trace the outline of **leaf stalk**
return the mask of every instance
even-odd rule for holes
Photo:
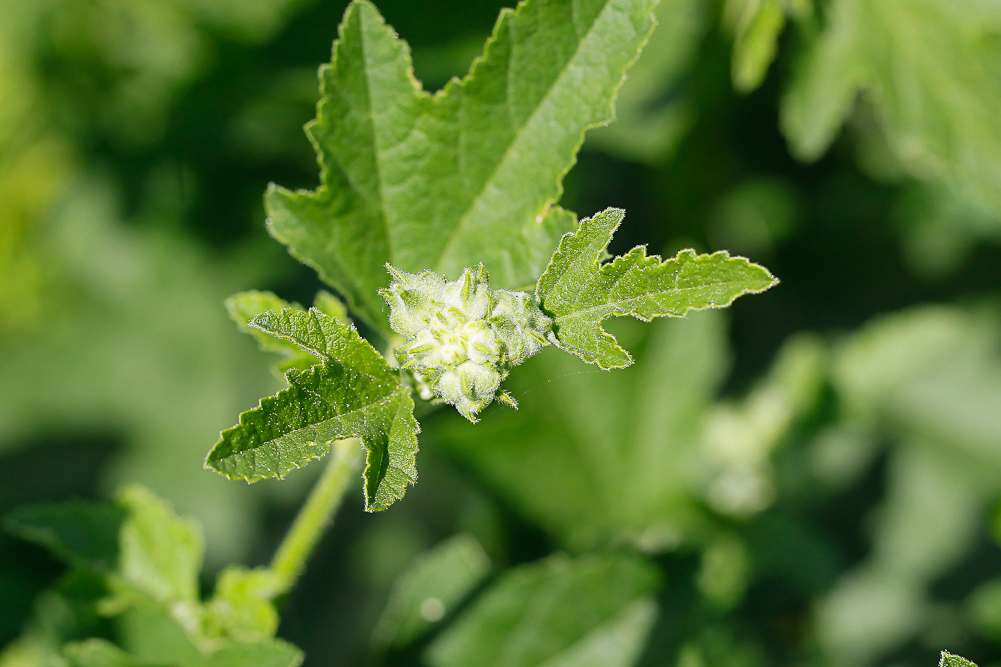
[[[359,438],[350,438],[333,442],[329,461],[325,469],[277,550],[271,564],[271,569],[279,579],[278,594],[283,594],[292,589],[320,538],[331,523],[346,493],[351,486],[362,460],[362,448]]]

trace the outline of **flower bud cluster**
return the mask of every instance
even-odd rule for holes
[[[412,371],[423,398],[429,400],[435,397],[456,407],[463,416],[475,423],[477,414],[496,398],[516,408],[515,400],[504,391],[498,396],[499,387],[511,368],[523,362],[549,344],[547,338],[552,335],[552,321],[540,311],[531,295],[525,292],[490,289],[488,274],[482,264],[466,269],[457,281],[450,281],[431,271],[412,274],[386,265],[394,279],[389,288],[380,291],[391,308],[390,327],[405,338],[405,343],[396,348],[395,353],[403,368]]]

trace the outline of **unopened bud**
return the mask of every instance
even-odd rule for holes
[[[407,340],[394,351],[402,366],[413,373],[423,397],[436,397],[454,406],[469,420],[475,422],[477,414],[494,400],[501,382],[506,378],[511,368],[522,363],[547,345],[552,331],[552,321],[538,308],[532,295],[526,292],[490,289],[488,274],[481,263],[476,267],[466,268],[458,280],[450,282],[432,271],[410,274],[387,264],[394,279],[389,288],[379,291],[390,307],[390,327]],[[516,403],[510,395],[503,394],[503,402],[514,407]]]

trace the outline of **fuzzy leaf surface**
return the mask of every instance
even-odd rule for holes
[[[465,267],[483,261],[499,288],[520,288],[537,278],[562,233],[572,226],[572,217],[553,205],[561,196],[563,176],[574,162],[586,129],[606,122],[613,117],[613,100],[626,72],[653,28],[655,0],[530,0],[502,13],[484,52],[465,79],[451,81],[440,94],[428,94],[413,77],[410,51],[368,0],[355,0],[344,15],[330,65],[321,69],[321,95],[317,119],[306,128],[322,169],[318,190],[294,192],[273,186],[266,195],[270,233],[347,297],[351,309],[380,331],[388,332],[388,320],[377,292],[389,283],[383,267],[387,262],[412,273],[429,268],[452,279]]]
[[[355,327],[314,308],[307,312],[291,308],[263,313],[252,320],[249,325],[272,336],[286,340],[321,359],[322,363],[303,371],[291,370],[285,375],[290,387],[262,400],[259,406],[242,414],[238,425],[226,430],[209,455],[205,465],[230,478],[252,482],[271,477],[283,478],[292,470],[326,454],[332,441],[358,436],[367,450],[367,463],[364,471],[366,506],[370,511],[386,508],[405,493],[407,487],[416,482],[417,423],[413,415],[414,406],[409,389],[401,384],[399,375],[372,346],[359,335]]]
[[[940,659],[940,667],[978,667],[975,663],[960,656],[950,653],[947,651],[942,651]]]
[[[278,365],[278,370],[282,373],[292,368],[305,369],[317,362],[316,357],[305,352],[291,342],[271,336],[249,325],[251,319],[264,312],[291,307],[301,309],[300,304],[290,304],[271,292],[251,290],[238,293],[228,298],[225,303],[229,315],[242,331],[252,336],[263,351],[277,353],[285,357]]]
[[[602,263],[608,243],[625,215],[621,209],[610,208],[581,222],[579,228],[563,237],[545,272],[539,279],[536,293],[544,311],[554,318],[554,330],[558,345],[563,349],[606,370],[631,365],[632,358],[600,324],[609,317],[630,315],[644,321],[663,316],[684,317],[689,311],[728,307],[740,295],[763,292],[778,282],[765,268],[740,257],[731,257],[725,250],[704,256],[687,249],[668,260],[646,254],[645,248],[639,246],[607,263]]]
[[[427,656],[432,667],[464,667],[468,665],[507,667],[630,667],[638,656],[656,613],[656,604],[648,597],[657,584],[657,573],[647,562],[631,556],[585,556],[573,560],[558,555],[545,561],[510,569],[485,593],[430,647]]]

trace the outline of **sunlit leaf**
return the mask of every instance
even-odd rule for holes
[[[947,651],[942,651],[940,661],[939,667],[977,667],[975,663],[960,656],[952,654]]]
[[[740,295],[763,292],[778,282],[767,270],[740,257],[731,257],[724,250],[710,255],[697,255],[691,250],[681,251],[675,258],[663,260],[658,256],[648,256],[644,247],[637,247],[607,263],[601,263],[612,236],[624,217],[623,210],[610,208],[590,218],[582,220],[578,229],[565,235],[545,272],[538,280],[537,296],[544,311],[554,318],[554,331],[560,348],[604,369],[621,368],[632,364],[632,358],[600,324],[609,317],[629,315],[645,321],[661,316],[684,317],[689,311],[727,307]]]
[[[219,575],[214,596],[206,605],[210,621],[226,636],[242,642],[254,642],[274,637],[279,621],[278,613],[272,601],[281,590],[280,581],[272,570],[264,568],[250,570],[232,565]]]
[[[464,80],[450,82],[442,93],[433,96],[422,90],[412,75],[410,53],[370,2],[357,0],[347,9],[330,66],[321,69],[321,98],[317,120],[307,128],[321,163],[321,186],[313,192],[271,188],[266,197],[271,233],[347,298],[352,310],[378,329],[389,331],[378,290],[389,283],[383,267],[387,262],[412,273],[429,268],[452,279],[465,267],[483,262],[499,288],[519,288],[536,280],[560,235],[572,225],[572,218],[553,206],[560,196],[562,178],[574,161],[586,129],[611,119],[613,99],[626,71],[653,27],[654,0],[531,0],[502,13],[484,53]]]

